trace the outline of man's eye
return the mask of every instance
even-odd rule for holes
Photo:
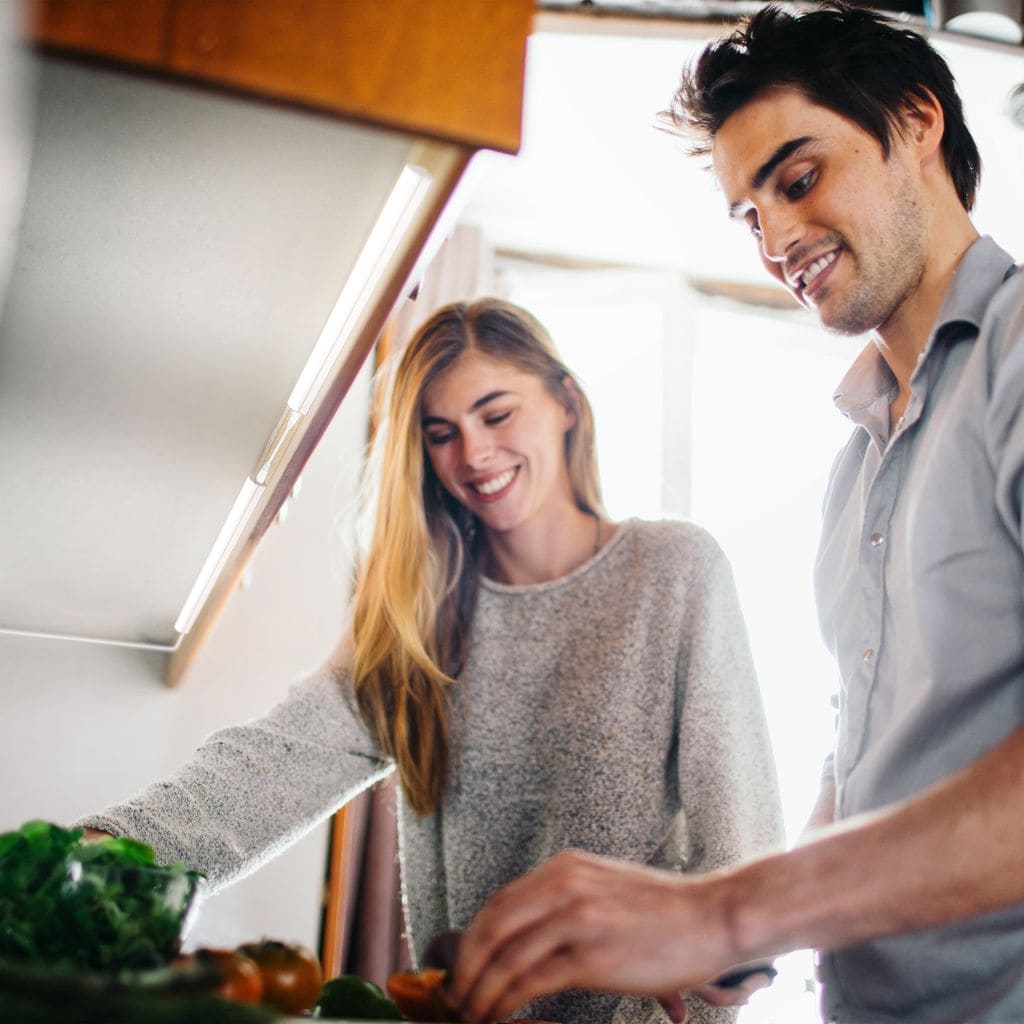
[[[486,417],[484,422],[489,426],[495,426],[507,420],[511,414],[511,410],[506,412],[487,417]]]
[[[808,192],[814,181],[814,170],[807,172],[788,186],[785,191],[788,198],[793,199],[798,199]]]
[[[755,239],[761,240],[763,233],[757,219],[751,219],[749,222],[749,228],[750,232]]]

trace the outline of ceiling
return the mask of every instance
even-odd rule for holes
[[[761,285],[770,284],[744,228],[726,222],[723,199],[701,161],[684,156],[679,142],[655,128],[657,113],[667,105],[682,67],[711,37],[706,26],[679,31],[664,22],[552,16],[540,19],[528,49],[523,148],[516,158],[484,152],[476,157],[462,195],[462,219],[481,228],[498,248],[564,259],[675,269],[690,278]],[[932,40],[950,63],[960,85],[969,123],[981,150],[985,168],[974,219],[982,232],[992,233],[1004,247],[1024,259],[1024,203],[1020,203],[1020,170],[1024,165],[1024,131],[1006,113],[1006,97],[1024,78],[1024,49],[979,44],[947,33]]]

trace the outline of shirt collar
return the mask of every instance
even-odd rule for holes
[[[974,242],[961,259],[945,298],[921,359],[922,364],[929,354],[936,338],[952,324],[965,323],[973,327],[976,334],[993,296],[1013,264],[1013,259],[988,236],[982,236]],[[833,394],[833,401],[838,409],[854,422],[868,427],[871,433],[888,434],[889,407],[897,388],[895,377],[873,342],[869,342],[857,357]]]
[[[976,332],[980,329],[982,321],[995,293],[1003,282],[1015,261],[987,235],[978,238],[966,252],[956,270],[940,310],[926,350],[931,347],[933,340],[950,324],[961,322],[973,326]]]
[[[858,355],[841,381],[833,396],[837,408],[856,422],[860,422],[863,415],[869,414],[873,406],[884,398],[886,409],[897,388],[895,377],[873,342],[869,342]]]

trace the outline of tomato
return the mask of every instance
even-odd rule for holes
[[[308,949],[300,945],[293,945],[273,940],[265,939],[258,943],[251,943],[240,946],[239,951],[257,964],[262,980],[263,1002],[292,1015],[298,1015],[311,1009],[316,1002],[323,982],[321,966],[316,956]]]
[[[224,949],[200,948],[180,963],[190,961],[200,970],[208,970],[214,979],[214,986],[210,993],[220,998],[236,1002],[259,1003],[263,995],[263,984],[259,968],[250,958],[236,950]]]
[[[387,987],[389,993],[406,1019],[443,1022],[460,1020],[457,1010],[449,1003],[445,987],[447,972],[441,969],[427,968],[416,972],[403,972],[395,974],[388,978]]]

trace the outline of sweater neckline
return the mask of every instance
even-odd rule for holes
[[[624,520],[617,525],[615,532],[597,553],[563,576],[538,583],[524,584],[507,584],[496,581],[484,576],[479,577],[481,589],[503,595],[514,595],[537,594],[556,589],[574,582],[604,560],[622,541],[627,534],[631,533],[636,520],[631,518]]]

